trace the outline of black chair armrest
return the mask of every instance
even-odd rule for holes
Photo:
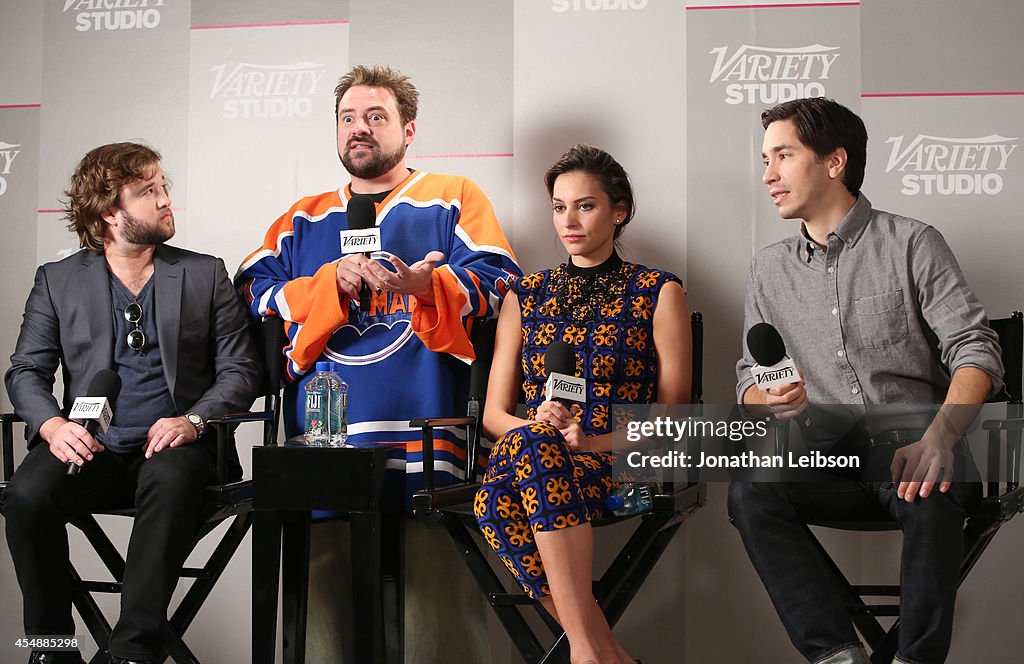
[[[412,499],[412,506],[414,514],[418,518],[430,521],[436,520],[438,511],[461,505],[468,505],[467,513],[472,513],[471,509],[476,493],[481,485],[477,483],[461,484],[430,491],[424,490],[414,493]]]
[[[1024,429],[1024,419],[1017,418],[1019,419],[1010,419],[988,420],[984,421],[982,425],[983,429],[990,431],[1001,431],[1020,430]]]
[[[467,426],[475,423],[476,418],[470,417],[443,417],[441,418],[418,418],[410,421],[410,426],[417,428],[431,428],[443,426]]]
[[[5,483],[9,481],[13,475],[14,469],[13,428],[14,423],[23,421],[23,419],[14,413],[2,413],[0,416],[0,438],[2,438],[2,452],[3,474],[2,476]]]
[[[239,413],[226,414],[207,419],[207,425],[212,427],[216,430],[217,442],[217,451],[216,468],[218,485],[223,485],[227,484],[227,468],[226,464],[229,445],[234,444],[233,431],[238,424],[249,422],[273,422],[277,415],[272,411],[255,411]]]
[[[981,517],[985,522],[1007,521],[1017,514],[1024,511],[1024,487],[1017,486],[997,496],[987,497],[982,500],[972,518]]]
[[[706,504],[707,496],[707,485],[703,482],[686,485],[675,485],[671,492],[655,494],[652,498],[652,511],[657,512],[663,511],[686,515],[695,512]]]
[[[272,421],[275,414],[271,411],[253,411],[249,412],[226,414],[211,418],[206,423],[211,426],[220,426],[225,425],[230,426],[247,422],[265,422]]]

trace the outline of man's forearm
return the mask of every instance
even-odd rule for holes
[[[934,437],[946,447],[951,448],[961,439],[974,421],[992,389],[992,379],[983,371],[974,367],[962,367],[954,372],[945,401],[925,433],[925,437]]]

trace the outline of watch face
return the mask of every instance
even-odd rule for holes
[[[202,420],[197,414],[191,413],[187,413],[186,417],[188,421],[197,426],[202,424]]]

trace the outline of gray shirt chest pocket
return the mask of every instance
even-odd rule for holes
[[[902,288],[897,290],[877,295],[855,298],[853,303],[858,334],[864,348],[881,348],[897,344],[907,337],[908,326]]]

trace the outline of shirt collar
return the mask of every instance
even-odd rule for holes
[[[598,265],[590,267],[583,267],[575,265],[570,257],[566,264],[566,271],[569,275],[586,277],[601,274],[613,272],[619,268],[623,262],[614,249],[610,257]]]
[[[872,206],[869,200],[863,194],[859,194],[856,202],[838,226],[834,229],[833,233],[848,246],[853,246],[859,239],[866,229],[870,219]]]
[[[811,238],[806,228],[805,222],[801,221],[800,226],[800,236],[803,242],[801,250],[803,253],[803,257],[809,265],[812,261],[815,251],[823,255],[824,254],[824,250],[818,247],[817,243]]]

